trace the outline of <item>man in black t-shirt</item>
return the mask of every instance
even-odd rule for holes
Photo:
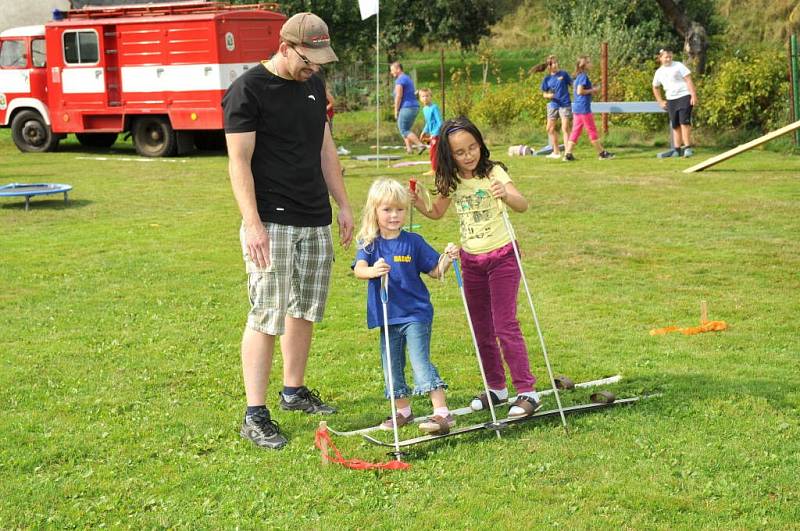
[[[337,202],[341,245],[348,246],[352,237],[353,219],[335,147],[326,118],[326,94],[324,82],[318,75],[319,65],[338,60],[330,45],[327,24],[312,13],[300,13],[287,20],[280,31],[281,41],[276,55],[236,79],[224,96],[223,102],[230,177],[234,194],[243,218],[240,235],[248,279],[248,287],[251,306],[242,342],[242,360],[247,409],[240,434],[263,448],[280,448],[287,443],[266,407],[266,393],[276,336],[281,336],[281,349],[284,362],[283,391],[279,393],[281,408],[309,413],[334,413],[335,409],[323,402],[316,391],[305,387],[304,380],[314,323],[321,321],[327,298],[333,255],[331,229],[332,213],[328,194]]]

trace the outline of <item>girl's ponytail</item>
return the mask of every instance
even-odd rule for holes
[[[581,55],[583,56],[579,56],[576,65],[576,70],[573,76],[574,77],[586,71],[586,65],[590,62],[590,58],[586,55]]]
[[[551,54],[546,59],[543,63],[536,65],[530,69],[535,73],[540,73],[544,71],[549,71],[553,64],[557,63],[557,59],[556,56]]]

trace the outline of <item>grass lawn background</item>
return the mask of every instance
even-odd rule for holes
[[[415,449],[407,472],[360,472],[320,465],[312,437],[319,418],[278,411],[276,394],[281,382],[280,356],[276,360],[267,401],[291,442],[280,452],[260,450],[238,437],[244,401],[238,352],[247,300],[238,240],[239,217],[228,183],[225,157],[206,155],[140,162],[129,144],[117,144],[113,153],[88,153],[69,141],[53,154],[20,154],[5,130],[0,131],[0,182],[64,182],[74,185],[67,207],[59,197],[34,198],[28,213],[19,199],[0,198],[0,431],[0,527],[209,527],[414,528],[422,527],[571,528],[794,528],[800,520],[800,451],[798,337],[800,246],[800,157],[755,150],[699,174],[685,175],[686,160],[656,160],[655,149],[615,147],[616,160],[599,163],[582,142],[577,163],[505,156],[506,145],[492,146],[532,205],[526,213],[512,215],[554,370],[580,381],[621,373],[625,380],[611,388],[620,397],[660,391],[664,396],[631,406],[568,418],[572,432],[568,438],[556,419],[505,430],[502,441],[484,432]],[[338,428],[357,428],[387,416],[378,363],[377,333],[365,327],[365,285],[349,272],[354,250],[338,250],[326,320],[316,328],[307,381],[342,410],[329,423]],[[436,312],[432,350],[455,408],[465,404],[481,385],[457,287],[451,274],[444,283],[428,280]],[[345,159],[347,189],[358,214],[372,179],[383,174],[405,180],[413,173]],[[708,300],[710,317],[727,321],[730,330],[694,336],[649,337],[651,327],[698,324],[700,300]],[[420,232],[438,249],[457,238],[457,221],[451,211],[442,221],[420,220]],[[547,379],[530,314],[522,296],[519,313],[542,389]],[[334,439],[345,455],[374,461],[386,459],[383,450],[354,439]],[[563,394],[565,406],[586,401],[589,391]],[[430,403],[418,398],[415,412],[426,413]],[[713,154],[702,148],[691,164]]]

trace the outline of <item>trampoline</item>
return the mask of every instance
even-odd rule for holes
[[[12,183],[0,187],[0,197],[12,197],[25,196],[25,211],[29,210],[30,198],[39,195],[49,195],[63,193],[65,203],[68,203],[68,192],[72,189],[72,185],[53,183]]]

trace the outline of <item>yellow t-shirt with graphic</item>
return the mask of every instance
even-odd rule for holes
[[[512,182],[508,174],[499,165],[495,165],[487,178],[462,179],[455,192],[451,195],[460,223],[460,236],[462,247],[465,251],[471,254],[480,254],[489,252],[502,247],[511,241],[502,217],[502,213],[496,199],[491,196],[489,186],[492,179],[496,179],[504,184]]]

